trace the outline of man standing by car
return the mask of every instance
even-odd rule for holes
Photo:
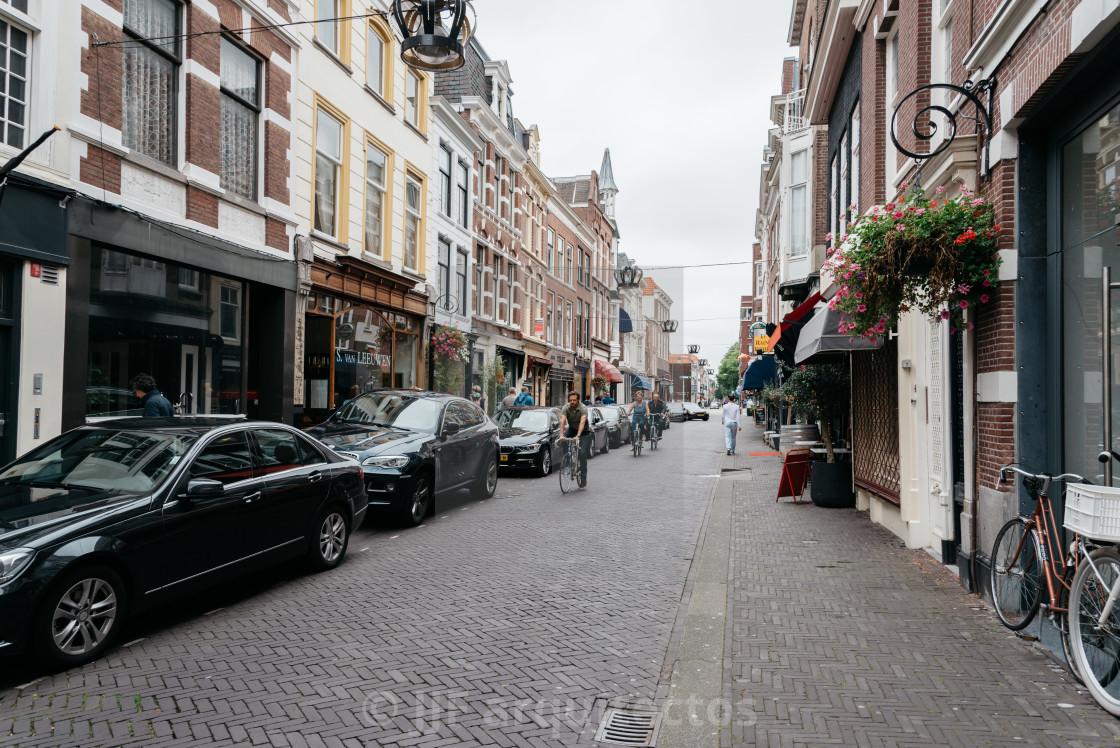
[[[517,396],[517,392],[514,387],[509,388],[507,396],[501,401],[500,407],[503,409],[508,409],[516,406]]]
[[[535,405],[535,401],[529,393],[529,386],[523,384],[521,393],[517,397],[515,401],[515,406],[520,407],[530,407]]]
[[[155,380],[151,375],[141,373],[134,377],[130,385],[136,396],[140,399],[144,409],[143,417],[170,417],[174,415],[173,407],[167,398],[157,389]]]
[[[725,430],[725,439],[727,451],[727,455],[734,455],[735,451],[737,434],[741,430],[740,419],[740,411],[739,406],[736,402],[736,394],[732,392],[729,396],[729,401],[723,407],[721,412],[722,420]]]
[[[587,482],[587,458],[591,436],[588,426],[588,408],[580,402],[579,392],[570,391],[568,395],[568,403],[561,411],[561,432],[564,440],[579,439],[579,466],[580,476],[579,487],[585,487]]]

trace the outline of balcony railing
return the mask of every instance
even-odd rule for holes
[[[784,135],[789,135],[807,129],[809,125],[808,119],[805,115],[804,108],[805,89],[801,89],[786,95],[782,130]]]

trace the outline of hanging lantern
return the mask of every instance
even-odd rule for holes
[[[700,349],[700,345],[689,345],[688,348],[689,353],[693,355],[699,353]]]
[[[632,263],[624,267],[614,270],[614,274],[618,288],[635,288],[639,286],[644,275],[643,271],[635,264]]]
[[[402,36],[401,59],[411,67],[431,71],[445,71],[461,67],[465,60],[465,49],[474,26],[466,17],[468,9],[474,17],[471,0],[394,0],[393,13]]]
[[[670,319],[663,321],[662,325],[664,332],[669,333],[673,333],[677,330],[679,325],[678,321]]]

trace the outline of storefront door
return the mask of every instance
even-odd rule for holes
[[[181,350],[181,367],[180,376],[181,390],[177,401],[172,393],[164,393],[174,402],[178,402],[184,415],[193,414],[200,412],[197,388],[201,366],[198,345],[182,345]]]
[[[14,348],[16,340],[16,319],[17,263],[0,260],[0,464],[5,464],[15,457],[18,357]]]

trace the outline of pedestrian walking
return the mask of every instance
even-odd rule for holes
[[[142,373],[135,376],[130,385],[136,396],[140,399],[144,409],[143,417],[170,417],[174,415],[174,410],[169,400],[158,390],[154,378],[147,374]]]
[[[523,384],[521,393],[516,397],[515,406],[520,407],[534,406],[535,402],[533,398],[529,393],[529,386]]]
[[[500,408],[503,409],[508,409],[516,406],[517,396],[517,391],[514,387],[509,388],[507,396],[501,401]]]
[[[737,434],[741,429],[740,410],[739,406],[736,402],[737,397],[735,393],[730,393],[728,403],[724,405],[721,412],[722,420],[725,430],[725,438],[727,455],[734,455],[735,453]]]

